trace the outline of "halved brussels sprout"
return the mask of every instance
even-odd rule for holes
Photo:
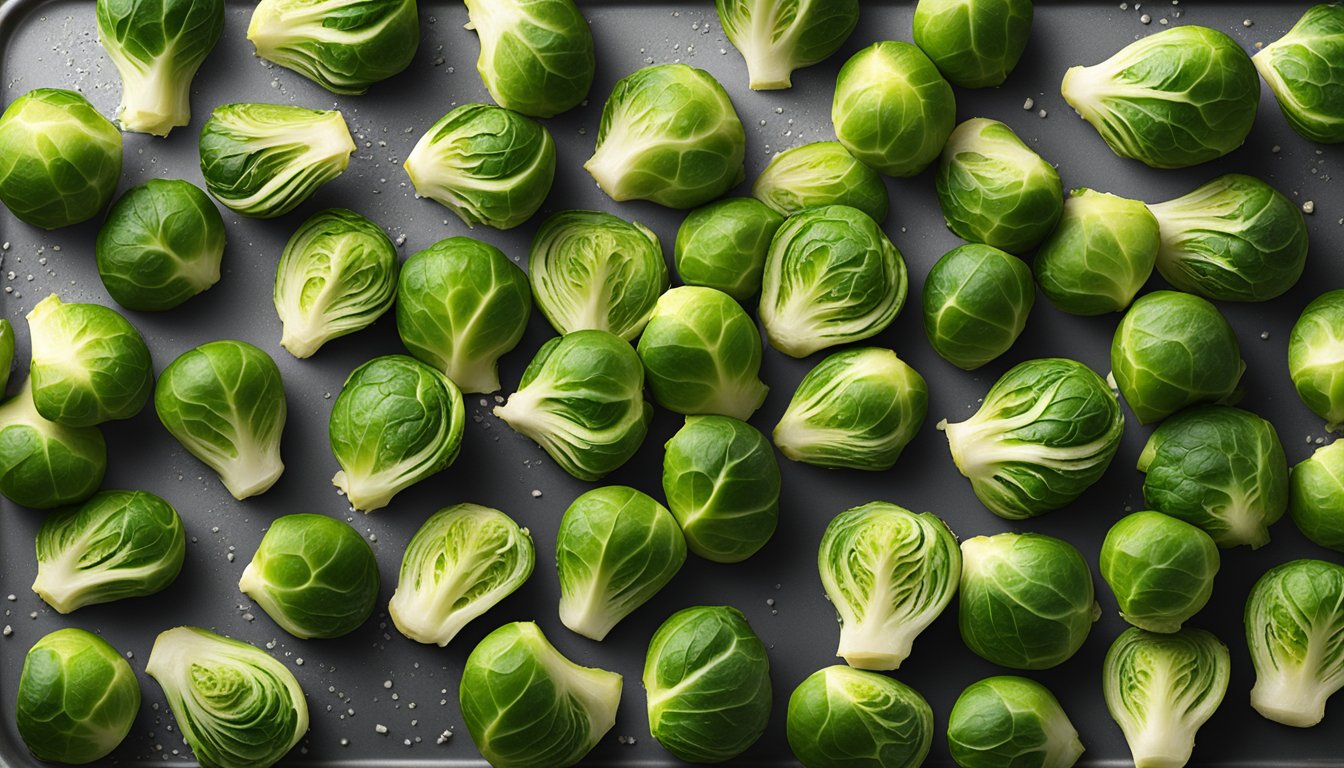
[[[877,172],[857,160],[839,142],[816,142],[795,147],[776,155],[753,183],[752,195],[784,216],[790,216],[808,208],[832,204],[846,205],[861,210],[880,224],[886,220],[890,205],[886,184]]]
[[[1334,2],[1309,8],[1287,34],[1266,46],[1252,57],[1252,61],[1272,91],[1287,121],[1299,134],[1310,140],[1322,143],[1344,143],[1344,6]]]
[[[786,732],[791,750],[805,768],[918,768],[923,762],[931,746],[934,729],[933,712],[925,699],[912,688],[881,674],[835,665],[813,673],[794,690],[789,699]]]
[[[1100,573],[1115,595],[1122,617],[1130,624],[1152,632],[1168,633],[1177,631],[1206,605],[1213,591],[1214,579],[1220,567],[1220,557],[1214,540],[1201,529],[1175,517],[1152,511],[1141,511],[1126,516],[1113,525],[1105,537],[1100,556]]]
[[[1252,706],[1267,719],[1295,727],[1311,727],[1323,721],[1327,700],[1344,685],[1344,567],[1334,563],[1307,559],[1291,561],[1267,571],[1256,583],[1248,598],[1245,613],[1246,636],[1257,678],[1250,695]]]
[[[1034,273],[1043,293],[1052,304],[1063,311],[1078,315],[1098,315],[1125,310],[1151,275],[1161,242],[1157,220],[1143,202],[1087,189],[1075,189],[1065,202],[1062,215],[1055,229],[1040,246],[1034,258]]]
[[[6,318],[0,318],[0,398],[2,398],[7,388],[12,369],[15,350],[15,337],[12,324]]]
[[[879,471],[891,468],[925,421],[929,391],[923,378],[892,351],[874,347],[846,349],[828,356],[803,378],[773,433],[774,443],[788,459],[824,467]]]
[[[478,33],[481,48],[476,67],[484,84],[494,100],[501,106],[534,117],[551,117],[575,107],[587,97],[595,71],[594,45],[589,23],[573,0],[466,0],[469,21],[467,28]]]
[[[373,84],[404,71],[414,59],[421,38],[417,3],[412,0],[261,0],[254,9],[247,31],[247,39],[255,45],[257,56],[299,73],[334,93],[344,95],[362,94]]]
[[[1292,329],[1288,347],[1288,362],[1289,372],[1300,399],[1314,413],[1326,421],[1327,430],[1336,431],[1344,424],[1344,289],[1336,289],[1322,294],[1311,301],[1302,312]]]
[[[97,427],[69,427],[44,419],[34,406],[31,379],[26,378],[19,392],[0,406],[0,493],[14,503],[30,508],[47,509],[82,502],[94,494],[102,482],[107,466],[107,448],[102,434]]]
[[[913,17],[913,40],[947,79],[957,86],[968,88],[992,87],[1002,84],[1014,69],[1027,45],[1033,19],[1032,0],[918,0]]]
[[[536,121],[511,110],[487,104],[464,104],[446,114],[421,137],[403,164],[419,196],[435,200],[455,213],[469,228],[481,224],[505,231],[527,222],[543,204],[551,189],[556,167],[556,147],[548,130]]]
[[[941,357],[964,370],[974,370],[1006,353],[1023,331],[1035,300],[1035,289],[1030,268],[1019,258],[991,246],[969,243],[953,249],[940,258],[927,275],[923,290],[924,329],[929,342]]]
[[[784,221],[783,216],[755,198],[735,197],[722,200],[697,209],[688,214],[679,228],[675,244],[674,263],[682,283],[715,288],[743,303],[759,292],[767,253],[773,237]]]
[[[408,543],[401,565],[398,584],[387,609],[398,631],[414,641],[446,646],[464,626],[487,611],[521,586],[534,571],[535,551],[530,534],[499,510],[474,504],[460,504],[437,511],[421,526]]]
[[[947,726],[948,747],[954,760],[960,768],[1072,768],[1084,751],[1076,730],[1053,694],[1043,685],[1027,678],[1015,676],[994,676],[973,683],[960,694],[950,713]]]
[[[792,88],[792,72],[826,60],[841,47],[857,26],[859,15],[859,0],[716,0],[715,5],[724,33],[746,62],[751,90],[775,90]]]
[[[672,208],[685,209],[700,206],[720,196],[744,179],[745,131],[726,90],[707,72],[682,64],[666,64],[643,68],[617,82],[604,108],[594,153],[584,166],[604,192],[616,201],[647,200]]]
[[[1133,42],[1105,61],[1090,67],[1074,66],[1066,72],[1061,84],[1061,96],[1093,126],[1117,156],[1138,160],[1153,168],[1184,168],[1219,158],[1241,146],[1252,127],[1259,102],[1259,80],[1254,66],[1239,44],[1222,32],[1195,24],[1165,30]]]
[[[1290,477],[1291,486],[1289,511],[1295,524],[1305,537],[1320,546],[1344,553],[1344,442],[1337,441],[1320,448],[1293,468]]]

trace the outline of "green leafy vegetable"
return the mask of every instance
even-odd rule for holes
[[[775,156],[753,183],[752,195],[780,214],[790,216],[810,207],[838,204],[858,208],[880,224],[886,220],[890,205],[886,184],[877,172],[857,160],[839,142],[816,142],[791,148]]]
[[[940,356],[964,370],[974,370],[1007,352],[1024,329],[1035,299],[1035,290],[1030,269],[1021,259],[991,246],[971,244],[957,247],[945,254],[928,273],[923,290],[924,328],[930,343]]]
[[[1337,3],[1315,5],[1307,10],[1287,34],[1266,46],[1252,57],[1252,61],[1269,86],[1289,124],[1301,135],[1310,140],[1322,143],[1344,143],[1344,7]]]
[[[1302,312],[1292,329],[1288,347],[1288,366],[1290,375],[1300,399],[1314,413],[1326,421],[1327,430],[1336,431],[1344,422],[1344,289],[1336,289],[1322,294],[1311,301]]]
[[[794,690],[789,699],[787,723],[787,738],[793,752],[805,768],[918,768],[928,754],[934,732],[933,711],[921,695],[913,689],[884,675],[836,665],[814,672]]]
[[[1040,246],[1034,258],[1034,272],[1042,291],[1052,304],[1063,311],[1078,315],[1098,315],[1125,310],[1152,274],[1160,245],[1158,222],[1144,202],[1086,189],[1076,189],[1065,202],[1062,215],[1055,230]]]
[[[1291,561],[1271,569],[1257,581],[1248,598],[1245,613],[1246,636],[1257,678],[1250,695],[1252,707],[1268,719],[1295,727],[1312,727],[1324,719],[1327,700],[1344,685],[1344,567],[1334,563],[1307,559]]]
[[[247,31],[247,39],[254,43],[258,56],[299,73],[334,93],[345,95],[362,94],[373,84],[404,71],[413,61],[420,42],[419,16],[415,0],[261,0],[254,9]]]
[[[1043,685],[1027,678],[1015,676],[994,676],[973,683],[960,694],[950,713],[947,728],[948,745],[953,758],[961,768],[1072,768],[1084,751],[1076,730],[1053,694]]]
[[[841,47],[858,25],[859,0],[715,0],[717,14],[725,35],[743,56],[748,69],[750,88],[754,90],[775,90],[791,88],[793,71],[825,61]]]
[[[573,0],[465,0],[469,16],[468,28],[477,32],[481,44],[477,69],[488,91],[500,106],[534,117],[551,117],[575,107],[587,97],[595,72],[594,45],[589,24]]]
[[[1291,486],[1289,511],[1295,524],[1305,537],[1320,546],[1344,553],[1344,442],[1337,441],[1316,449],[1312,455],[1294,467],[1290,477]]]
[[[25,380],[19,392],[0,406],[0,493],[14,503],[31,508],[48,509],[82,502],[94,494],[102,482],[107,466],[107,448],[102,434],[97,427],[69,427],[44,419],[36,409],[33,401],[32,384],[30,378]]]
[[[1203,608],[1212,594],[1215,576],[1220,568],[1220,557],[1214,540],[1201,529],[1179,519],[1158,512],[1140,511],[1126,516],[1111,527],[1104,541],[1100,558],[1100,574],[1114,592],[1122,617],[1132,625],[1154,632],[1168,633],[1176,631]]]
[[[675,244],[674,264],[683,284],[709,287],[722,291],[738,301],[745,302],[760,291],[765,261],[773,237],[784,221],[784,217],[759,200],[745,197],[734,197],[721,200],[693,210],[685,219],[679,228]]]
[[[937,66],[942,75],[958,87],[981,88],[1001,85],[1014,69],[1026,47],[1033,22],[1033,5],[1031,0],[918,0],[913,21],[913,40]]]

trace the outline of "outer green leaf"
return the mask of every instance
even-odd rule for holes
[[[1294,130],[1310,140],[1323,143],[1344,143],[1344,5],[1333,3],[1317,5],[1309,9],[1286,35],[1261,49],[1252,60],[1274,94],[1285,117]]]
[[[930,748],[934,730],[933,712],[922,696],[912,688],[883,675],[836,665],[821,670],[808,677],[791,694],[788,707],[787,736],[792,752],[806,768],[916,768],[922,764]]]
[[[715,288],[744,303],[759,292],[767,253],[772,239],[785,218],[755,198],[737,197],[724,199],[691,211],[680,226],[675,243],[675,264],[678,275],[684,284]]]
[[[1150,631],[1166,633],[1174,632],[1204,607],[1211,595],[1221,559],[1215,541],[1201,529],[1179,519],[1158,512],[1140,511],[1126,516],[1111,527],[1104,541],[1100,558],[1100,573],[1114,593],[1123,618],[1131,624]]]
[[[964,370],[974,370],[1007,352],[1024,329],[1035,299],[1035,286],[1032,281],[1031,270],[1021,259],[991,246],[972,244],[958,247],[944,255],[929,272],[924,283],[923,300],[925,333],[934,349],[940,356]]]
[[[1003,83],[1015,67],[1025,49],[1030,35],[1033,17],[1033,3],[1029,0],[920,0],[915,9],[913,24],[913,39],[950,82],[961,87],[978,88],[997,86]]]
[[[1302,312],[1291,331],[1288,349],[1288,364],[1289,372],[1300,399],[1311,411],[1325,420],[1330,431],[1337,430],[1344,421],[1344,288],[1324,293],[1312,300]]]
[[[791,148],[775,155],[753,184],[752,195],[786,217],[808,208],[832,204],[846,205],[861,210],[880,224],[886,221],[890,205],[886,184],[877,172],[857,160],[839,142],[816,142]]]
[[[257,56],[302,74],[335,94],[362,94],[373,84],[402,72],[413,62],[420,41],[419,18],[415,0],[261,0],[254,9],[246,36],[255,45]]]
[[[1084,751],[1076,730],[1052,693],[1041,684],[1027,678],[1014,676],[994,676],[973,683],[960,694],[950,713],[947,728],[948,745],[954,760],[963,768],[1071,768]]]
[[[1034,272],[1042,291],[1054,306],[1066,312],[1079,315],[1097,315],[1125,310],[1151,275],[1161,242],[1157,220],[1143,202],[1087,189],[1076,189],[1065,202],[1062,215],[1056,228],[1041,245],[1034,258]]]
[[[0,494],[22,506],[45,509],[83,502],[93,494],[101,484],[107,467],[107,449],[102,433],[95,427],[69,427],[45,420],[34,406],[30,378],[25,380],[19,392],[0,406]]]
[[[1295,466],[1291,473],[1290,512],[1295,523],[1304,536],[1318,545],[1344,553],[1344,442],[1337,441],[1319,448],[1309,457]]]
[[[465,0],[470,20],[467,29],[475,29],[481,41],[477,68],[488,91],[500,106],[536,117],[551,117],[575,107],[587,97],[595,70],[593,37],[587,20],[572,0]]]

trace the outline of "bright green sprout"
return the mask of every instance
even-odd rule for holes
[[[1087,189],[1076,189],[1066,201],[1058,225],[1039,247],[1034,259],[1034,273],[1043,293],[1052,304],[1063,311],[1078,315],[1101,315],[1126,309],[1151,275],[1161,243],[1157,219],[1143,202]]]
[[[890,206],[886,184],[877,172],[857,160],[839,142],[816,142],[791,148],[775,156],[753,184],[752,195],[780,214],[790,216],[810,207],[838,204],[858,208],[880,224],[886,220]]]
[[[589,23],[573,0],[466,0],[469,21],[467,28],[479,34],[480,46],[477,69],[487,90],[499,105],[533,117],[549,118],[577,106],[587,97],[595,72],[594,43]]]
[[[254,44],[257,56],[299,73],[335,94],[346,95],[362,94],[373,84],[404,71],[413,61],[420,42],[420,29],[417,3],[413,0],[261,0],[253,10],[246,37]]]
[[[0,493],[18,505],[39,509],[48,509],[82,502],[92,496],[101,484],[107,467],[107,449],[102,433],[97,427],[69,427],[44,419],[34,405],[31,378],[27,378],[18,393],[0,405]]]
[[[1126,516],[1111,527],[1105,538],[1100,557],[1100,573],[1115,595],[1122,617],[1130,624],[1152,632],[1168,633],[1177,631],[1206,605],[1213,591],[1214,579],[1220,567],[1220,558],[1215,541],[1201,529],[1175,517],[1152,511],[1140,511]]]
[[[944,255],[927,274],[923,290],[924,329],[929,342],[941,357],[964,370],[974,370],[992,361],[1008,351],[1024,329],[1035,299],[1035,289],[1030,268],[1021,259],[991,246],[975,244],[956,247]]]
[[[1344,553],[1344,442],[1337,441],[1319,448],[1309,457],[1295,466],[1290,475],[1291,486],[1289,511],[1295,524],[1305,537],[1320,546]]]
[[[794,754],[805,768],[918,768],[928,754],[934,733],[933,711],[922,696],[912,688],[881,674],[834,665],[813,673],[794,690],[789,699],[786,729],[788,742]]]
[[[1033,5],[1031,0],[918,0],[913,17],[913,40],[951,83],[964,88],[983,88],[1001,85],[1016,66],[1027,45],[1033,21]]]
[[[1300,399],[1315,414],[1325,420],[1328,431],[1337,431],[1344,422],[1344,289],[1336,289],[1322,294],[1311,301],[1302,312],[1291,331],[1288,348],[1288,366],[1290,375]]]
[[[1273,93],[1285,117],[1294,130],[1309,140],[1322,143],[1344,143],[1344,4],[1330,3],[1309,8],[1288,33],[1260,50],[1251,59]]]
[[[715,0],[718,17],[727,38],[743,56],[748,70],[750,89],[755,90],[775,90],[792,88],[792,72],[821,62],[833,55],[845,42],[857,26],[860,8],[858,0]]]
[[[960,694],[950,713],[947,726],[947,740],[952,757],[960,768],[1072,768],[1084,751],[1076,730],[1053,694],[1043,685],[1027,678],[1015,676],[994,676],[973,683]]]
[[[680,226],[675,243],[674,264],[683,284],[715,288],[744,303],[760,291],[766,257],[773,237],[785,220],[783,216],[758,199],[745,197],[734,197],[721,200],[691,211]]]
[[[1302,559],[1276,566],[1258,580],[1247,599],[1244,627],[1257,679],[1250,695],[1251,704],[1260,714],[1275,722],[1302,728],[1314,726],[1324,719],[1327,700],[1344,685],[1344,567],[1326,561]]]

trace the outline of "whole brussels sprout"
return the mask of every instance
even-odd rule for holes
[[[817,561],[822,584],[840,619],[840,636],[837,654],[853,667],[878,670],[897,669],[909,655],[914,639],[939,616],[957,591],[962,571],[962,557],[955,537],[944,522],[929,512],[918,514],[888,502],[873,502],[841,512],[830,522],[821,540]]]
[[[215,471],[231,494],[239,500],[265,492],[277,481],[284,469],[279,448],[288,410],[278,367],[265,352],[243,341],[223,340],[208,343],[180,355],[162,371],[155,393],[155,407],[158,417],[170,434],[190,453]]]
[[[791,79],[793,71],[819,63],[834,54],[846,41],[857,26],[859,15],[859,0],[716,0],[715,5],[725,35],[744,58],[748,71],[750,89],[755,90],[778,90],[792,87]]]
[[[1105,61],[1090,67],[1074,66],[1066,72],[1061,84],[1061,96],[1094,128],[1117,156],[1138,160],[1153,168],[1185,168],[1221,157],[1241,146],[1253,125],[1259,101],[1259,78],[1247,55],[1236,41],[1220,31],[1193,24],[1165,30],[1133,42]]]
[[[556,564],[560,585],[559,615],[563,624],[577,633],[601,642],[617,623],[655,596],[678,573],[686,558],[686,541],[677,521],[668,510],[648,495],[627,486],[608,486],[589,491],[576,498],[563,515],[556,537]]]
[[[39,302],[27,316],[31,346],[30,378],[35,408],[45,418],[71,427],[88,427],[112,420],[130,419],[141,411],[154,387],[151,353],[138,330],[115,310],[95,304],[65,303],[54,293]]]
[[[44,518],[36,538],[37,575],[31,589],[56,610],[64,615],[84,606],[157,593],[171,585],[183,566],[186,544],[182,521],[174,508],[161,498],[145,491],[107,491],[95,495],[81,506],[50,513]]]
[[[469,228],[481,224],[503,230],[514,228],[529,220],[543,204],[552,187],[556,165],[556,147],[548,130],[535,120],[505,108],[483,104],[463,104],[445,115],[420,138],[403,165],[418,195],[435,200],[455,213]]]
[[[943,147],[935,181],[940,206],[948,227],[964,240],[989,245],[1017,255],[1030,251],[1052,232],[1063,211],[1062,184],[1056,170],[1028,146],[1004,123],[983,118],[973,118],[958,125]]]
[[[1072,768],[1084,751],[1076,730],[1053,694],[1043,685],[1027,678],[1015,676],[994,676],[973,683],[960,694],[950,713],[947,728],[948,747],[954,760],[962,768]]]
[[[853,207],[834,205],[809,209],[788,218],[776,234],[766,260],[758,315],[772,346],[790,356],[801,358],[830,346],[867,339],[886,329],[903,307],[908,289],[906,266],[900,252],[871,218]]]
[[[1250,695],[1252,706],[1269,720],[1296,727],[1311,727],[1323,721],[1327,700],[1344,685],[1344,566],[1323,561],[1303,559],[1285,563],[1270,570],[1257,581],[1248,598],[1245,611],[1246,636],[1257,678]]]
[[[810,207],[838,204],[858,208],[880,224],[886,220],[890,205],[886,184],[877,172],[857,160],[839,142],[817,142],[794,147],[776,155],[758,177],[752,188],[752,195],[780,214],[790,216]]]
[[[377,564],[371,547],[357,531],[346,523],[318,514],[289,514],[274,520],[244,571],[238,584],[239,590],[253,599],[281,628],[300,639],[341,637],[357,629],[373,611],[380,585]]]
[[[19,392],[0,405],[0,493],[14,503],[31,508],[48,509],[82,502],[92,496],[101,484],[107,467],[107,448],[102,434],[97,427],[69,427],[44,419],[34,406],[31,378],[25,380]]]
[[[696,555],[715,562],[729,563],[742,561],[759,551],[772,537],[777,526],[781,476],[777,461],[766,438],[750,424],[728,417],[710,415],[688,417],[683,427],[666,443],[663,463],[662,484],[668,507],[683,531],[688,546]]]
[[[846,349],[828,356],[805,376],[773,432],[774,443],[788,459],[823,467],[879,471],[891,468],[923,424],[927,413],[928,391],[924,379],[890,350],[873,347]]]
[[[523,374],[518,390],[492,412],[515,430],[538,443],[566,472],[581,480],[596,481],[627,462],[642,445],[652,417],[652,406],[643,399],[644,371],[637,354],[625,341],[606,331],[582,330],[552,339],[542,346]]]
[[[2,399],[11,375],[15,349],[15,337],[12,325],[8,319],[0,318],[0,399]]]
[[[1314,413],[1325,420],[1328,431],[1337,431],[1344,422],[1344,365],[1337,350],[1344,348],[1344,289],[1336,289],[1322,294],[1311,301],[1302,312],[1292,329],[1288,347],[1288,362],[1289,372],[1300,399]]]
[[[139,311],[161,311],[171,309],[213,286],[220,279],[220,265],[226,242],[224,223],[219,211],[203,190],[188,182],[176,179],[152,179],[129,190],[114,203],[98,233],[95,250],[99,275],[110,296],[122,307]]]
[[[649,388],[655,400],[666,409],[683,414],[719,414],[745,420],[761,406],[769,389],[759,378],[762,344],[755,323],[729,295],[711,288],[685,286],[671,289],[660,297],[637,346]]]
[[[467,658],[459,690],[459,702],[463,718],[478,750],[494,768],[567,768],[581,761],[614,725],[622,688],[622,675],[607,670],[578,666],[555,649],[534,622],[514,622],[500,627],[485,637]]]
[[[1322,143],[1344,143],[1344,7],[1337,3],[1318,5],[1308,9],[1287,34],[1266,46],[1252,57],[1252,61],[1272,91],[1285,117],[1294,130],[1307,139]]]
[[[1163,422],[1152,434],[1138,460],[1138,471],[1146,473],[1143,490],[1146,501],[1159,511],[1200,527],[1221,547],[1248,545],[1255,549],[1269,542],[1268,526],[1279,520],[1287,509],[1289,493],[1288,468],[1282,446],[1272,424],[1250,412],[1228,406],[1213,405],[1184,411]]]
[[[1100,570],[1102,577],[1114,592],[1122,617],[1130,624],[1152,632],[1173,633],[1204,607],[1212,593],[1220,562],[1217,545],[1206,532],[1184,521],[1158,512],[1140,511],[1126,516],[1112,526],[1105,538],[1100,557]]]
[[[707,72],[684,64],[666,64],[643,68],[617,82],[604,108],[594,154],[584,165],[601,189],[615,201],[647,200],[678,210],[698,207],[720,196],[744,179],[745,131],[726,90]]]
[[[913,17],[913,40],[935,64],[944,77],[957,86],[968,88],[981,88],[1001,85],[1014,69],[1027,45],[1033,19],[1033,3],[1029,0],[918,0]]]
[[[1189,405],[1227,400],[1236,389],[1245,368],[1234,331],[1216,307],[1202,298],[1185,293],[1158,291],[1143,296],[1133,303],[1116,330],[1110,352],[1112,373],[1118,389],[1142,425],[1156,422]]]
[[[197,70],[214,47],[223,31],[225,16],[225,0],[99,0],[95,6],[98,39],[120,75],[122,92],[117,118],[124,130],[167,136],[174,127],[185,126],[190,122],[190,89]]]
[[[477,32],[480,42],[477,69],[487,90],[500,106],[534,117],[551,117],[575,107],[587,97],[595,72],[594,44],[589,24],[573,0],[466,0],[469,21],[467,28]]]
[[[890,176],[905,177],[917,175],[937,158],[953,129],[956,113],[955,96],[950,86],[927,56],[918,47],[905,42],[885,40],[875,43],[857,53],[847,61],[838,74],[831,113],[837,139],[851,155],[870,167]]]
[[[411,0],[261,0],[254,9],[247,31],[247,39],[255,45],[257,56],[299,73],[334,93],[344,95],[362,94],[373,84],[399,74],[411,64],[418,49],[420,37],[417,3]]]
[[[1071,504],[1104,474],[1119,446],[1124,430],[1124,419],[1116,398],[1104,380],[1081,362],[1059,358],[1029,360],[1010,369],[991,387],[978,411],[966,421],[944,425],[954,463],[970,481],[977,497],[991,512],[1006,519],[1027,519]]]
[[[341,468],[331,480],[344,493],[353,508],[367,513],[387,506],[397,493],[449,467],[459,454],[466,418],[462,395],[458,387],[441,372],[413,358],[401,354],[375,358],[355,369],[347,378],[332,408],[328,430],[332,452]]]
[[[560,335],[588,329],[608,331],[627,341],[635,340],[647,323],[659,296],[668,289],[669,277],[660,242],[652,231],[637,223],[631,223],[606,212],[573,210],[553,214],[538,228],[529,253],[528,277],[538,308]]]
[[[922,696],[912,688],[881,674],[835,665],[813,673],[794,690],[789,699],[786,732],[791,750],[805,768],[916,768],[922,764],[930,748],[934,731],[933,712]]]
[[[491,393],[500,389],[497,365],[499,358],[517,346],[525,331],[532,307],[532,297],[525,274],[496,247],[469,238],[453,236],[411,256],[401,270],[397,291],[396,315],[398,332],[404,345],[415,357],[444,372],[464,392]]]
[[[1151,275],[1161,242],[1157,220],[1143,202],[1087,189],[1076,189],[1065,202],[1062,215],[1055,229],[1040,246],[1034,258],[1034,273],[1043,293],[1055,307],[1075,315],[1101,315],[1126,309]]]
[[[677,272],[683,283],[718,289],[743,303],[760,291],[766,255],[773,237],[784,221],[784,217],[756,198],[736,197],[724,199],[694,210],[687,216],[679,228],[675,244],[674,261]]]
[[[141,702],[141,693],[134,672],[114,647],[98,636],[78,628],[64,628],[46,635],[27,652],[19,679],[15,716],[19,733],[28,749],[38,760],[71,764],[86,764],[101,761],[123,741],[132,726]]]
[[[650,730],[654,738],[678,759],[699,763],[718,763],[730,761],[751,746],[764,733],[773,707],[769,660],[764,646],[740,611],[730,606],[698,606],[677,611],[660,626],[650,641],[643,674]]]
[[[1304,270],[1309,240],[1303,214],[1291,201],[1263,181],[1243,174],[1227,174],[1203,185],[1185,196],[1149,207],[1160,225],[1161,245],[1156,261],[1157,270],[1176,288],[1218,301],[1261,301],[1277,297],[1295,285]]]
[[[927,275],[923,290],[924,329],[929,342],[940,356],[963,370],[973,370],[995,359],[1009,350],[1024,329],[1035,299],[1035,289],[1030,268],[1019,258],[991,246],[969,243],[953,249],[940,258]]]
[[[146,666],[146,673],[160,684],[183,737],[201,765],[213,768],[268,768],[278,762],[303,738],[308,729],[309,715],[303,689],[286,666],[252,645],[194,627],[182,626],[162,632],[156,639]]]
[[[1320,546],[1344,553],[1344,442],[1334,442],[1317,449],[1311,456],[1294,467],[1290,476],[1291,487],[1289,511],[1295,524],[1305,537]]]
[[[397,294],[398,257],[393,243],[378,225],[361,215],[346,209],[328,209],[316,213],[303,222],[288,241],[277,266],[272,300],[282,325],[281,346],[300,359],[312,356],[328,341],[366,328],[391,308]]]
[[[15,99],[0,117],[0,201],[19,219],[30,225],[50,230],[82,222],[96,216],[111,200],[120,178],[122,166],[122,138],[120,132],[81,95],[70,90],[38,88]]]
[[[208,192],[230,209],[245,216],[265,219],[284,215],[309,198],[319,187],[337,177],[345,170],[356,147],[340,112],[314,110],[290,105],[238,103],[217,106],[202,129],[200,140],[201,170]]]
[[[961,543],[962,561],[958,623],[963,641],[972,652],[993,663],[1014,669],[1037,670],[1052,668],[1072,657],[1082,645],[1100,613],[1088,564],[1074,546],[1057,538],[1035,533],[1003,533],[992,536],[977,536]]]

